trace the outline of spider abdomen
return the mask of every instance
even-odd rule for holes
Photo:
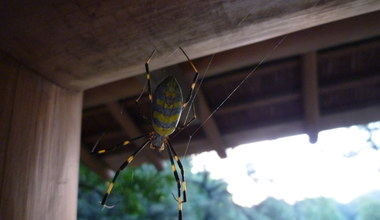
[[[183,98],[181,89],[176,79],[172,76],[168,76],[159,84],[154,92],[153,96],[152,105],[152,125],[155,132],[164,137],[168,136],[174,132],[179,122],[182,111],[183,106]]]

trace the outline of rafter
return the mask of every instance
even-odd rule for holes
[[[219,109],[217,113],[221,115],[242,110],[246,109],[259,107],[269,105],[273,105],[278,103],[287,102],[293,101],[301,98],[301,94],[286,94],[270,98],[258,100],[244,102],[237,105],[226,105]],[[340,90],[354,88],[359,86],[368,85],[372,85],[380,82],[380,75],[373,76],[360,79],[353,81],[343,82],[338,84],[320,87],[319,89],[319,94],[324,94],[329,93]]]
[[[104,85],[94,88],[86,90],[84,94],[83,101],[83,107],[84,109],[95,106],[116,101],[126,97],[130,97],[138,95],[143,85],[134,77],[132,77],[108,84]]]
[[[203,129],[209,142],[216,151],[221,158],[225,158],[227,156],[225,150],[226,145],[224,142],[216,123],[215,119],[211,116],[211,112],[207,103],[204,96],[200,90],[198,93],[199,102],[200,116],[202,122],[207,120],[208,121],[203,124]]]
[[[281,45],[275,50],[273,54],[265,60],[268,61],[296,55],[300,53],[305,53],[315,51],[341,44],[371,38],[380,34],[380,23],[376,21],[380,20],[380,13],[374,13],[348,19],[304,30],[289,34]],[[207,72],[206,77],[212,76],[260,62],[267,53],[272,50],[280,38],[276,38],[251,45],[223,52],[215,56]],[[127,97],[136,96],[141,92],[142,84],[137,79],[130,78],[98,87],[86,90],[84,94],[84,108],[92,107],[97,105]],[[194,62],[199,70],[204,70],[210,64],[210,55],[206,57],[195,59]],[[181,67],[185,75],[192,74],[193,71],[186,62]],[[354,33],[350,27],[355,27]]]
[[[83,163],[96,173],[105,181],[109,180],[112,176],[113,172],[112,170],[104,161],[97,158],[90,154],[87,148],[82,145],[80,151],[80,158]]]
[[[238,105],[226,105],[219,109],[217,113],[218,114],[225,114],[242,110],[247,109],[259,107],[268,105],[277,104],[275,103],[289,102],[300,98],[302,96],[299,94],[287,94],[283,95],[269,98],[252,101],[248,101],[243,103],[239,103]]]
[[[138,127],[134,123],[132,119],[129,115],[128,113],[124,112],[124,114],[121,114],[121,109],[120,105],[116,102],[110,102],[106,104],[106,106],[109,111],[121,126],[129,138],[140,136],[142,133]],[[163,167],[160,160],[156,157],[160,154],[153,154],[152,151],[146,151],[144,152],[149,161],[151,161],[159,171],[163,169]],[[143,142],[140,140],[136,140],[136,144],[141,145]]]
[[[380,35],[380,23],[376,21],[380,20],[380,13],[376,12],[327,24],[307,29],[302,30],[288,34],[284,41],[274,50],[275,45],[280,41],[282,37],[278,37],[243,47],[238,48],[219,53],[214,58],[211,65],[208,69],[206,77],[209,77],[244,67],[259,63],[265,57],[266,62],[287,57],[289,57],[304,53],[321,50],[327,48],[352,42],[371,38]],[[198,69],[205,69],[209,64],[211,55],[193,60]],[[186,67],[186,73],[191,72],[191,68]],[[356,27],[354,32],[351,27]]]

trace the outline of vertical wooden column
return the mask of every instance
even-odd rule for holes
[[[76,220],[77,195],[80,141],[80,134],[82,99],[82,92],[72,92],[62,88],[36,74],[24,67],[8,56],[0,53],[0,182],[0,219],[9,220],[41,220],[46,219],[53,220]]]
[[[305,114],[304,119],[304,123],[306,132],[309,136],[310,143],[316,143],[318,139],[319,127],[318,123],[320,114],[319,109],[318,84],[317,56],[316,52],[313,52],[302,55],[302,72],[303,92],[304,114]]]

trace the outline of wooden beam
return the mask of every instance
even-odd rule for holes
[[[298,121],[289,122],[256,128],[226,134],[222,134],[226,141],[226,148],[235,147],[239,145],[261,141],[270,140],[295,135],[304,134],[304,124],[303,120],[296,120]],[[334,129],[332,128],[345,127],[363,124],[380,120],[380,106],[374,106],[361,109],[336,113],[334,114],[322,115],[319,120],[319,125],[321,130]],[[202,152],[206,150],[212,150],[205,139],[201,139],[199,140],[192,140],[188,152],[187,150],[188,155]],[[187,142],[177,144],[178,149],[186,149]]]
[[[219,2],[198,0],[190,2],[171,2],[167,0],[152,3],[147,7],[137,3],[131,4],[109,1],[99,4],[99,9],[92,13],[86,9],[94,7],[94,3],[90,1],[79,4],[72,2],[57,4],[28,4],[28,10],[23,10],[24,1],[12,1],[0,8],[2,16],[0,24],[3,30],[0,34],[0,49],[14,55],[48,79],[65,88],[83,90],[143,73],[145,68],[141,65],[155,46],[160,52],[152,63],[156,62],[152,70],[168,66],[185,61],[185,57],[172,55],[178,46],[183,46],[187,53],[196,58],[263,41],[287,34],[328,23],[380,10],[380,2],[376,0],[350,0],[312,1],[294,0],[290,2],[279,1],[275,4],[261,4],[254,0]],[[117,11],[109,10],[116,7]],[[130,20],[131,15],[135,18]],[[187,16],[177,16],[182,14]]]
[[[344,56],[348,54],[353,54],[363,52],[370,50],[374,50],[372,49],[380,47],[380,42],[379,38],[380,34],[375,37],[375,39],[369,42],[357,44],[355,44],[348,46],[343,47],[345,48],[341,48],[332,51],[330,50],[325,51],[318,54],[318,58],[321,60],[326,59],[331,59],[333,60],[338,58],[339,57]]]
[[[380,35],[380,22],[376,22],[380,19],[380,12],[374,13],[344,20],[289,34],[284,41],[266,60],[267,61],[296,55],[302,53],[306,53],[342,44],[365,39]],[[241,68],[246,66],[250,66],[261,61],[274,47],[278,43],[281,38],[274,39],[243,47],[220,53],[215,56],[206,74],[207,77]],[[84,107],[87,108],[128,97],[138,96],[141,91],[142,85],[138,80],[129,78],[124,80],[94,88],[85,91],[84,96]],[[206,69],[210,61],[210,56],[194,60],[197,67],[201,71]],[[186,62],[181,67],[186,76],[193,74],[193,71]],[[355,27],[355,31],[351,31],[351,27]]]
[[[373,76],[360,79],[337,84],[335,85],[331,85],[323,87],[320,90],[320,94],[324,94],[334,92],[340,90],[348,89],[358,87],[362,87],[375,84],[380,83],[380,73],[377,73],[379,74]]]
[[[92,134],[88,136],[86,136],[84,141],[87,143],[96,143],[99,139],[101,137],[106,140],[110,139],[119,138],[121,136],[126,135],[125,131],[123,130],[119,130],[115,131],[108,131],[100,133]]]
[[[226,134],[223,136],[226,138],[228,146],[234,147],[238,145],[243,144],[260,141],[277,139],[278,138],[295,135],[304,134],[304,124],[303,120],[298,120],[292,122],[284,123],[252,129]],[[364,124],[380,120],[380,106],[374,106],[361,109],[342,112],[326,115],[322,115],[319,120],[319,125],[321,130],[325,130],[330,129],[341,127],[346,127],[356,125]]]
[[[120,125],[128,136],[130,138],[134,138],[134,137],[142,135],[142,133],[139,129],[134,123],[132,119],[127,112],[123,111],[122,107],[116,102],[110,102],[106,104],[107,109]],[[139,142],[142,143],[140,139],[135,142]]]
[[[129,138],[133,138],[142,135],[142,133],[138,127],[134,123],[132,119],[127,112],[124,111],[124,114],[121,113],[122,109],[118,103],[116,102],[111,102],[106,104],[107,108],[109,111],[121,126]],[[163,170],[163,166],[160,159],[157,156],[161,154],[153,154],[150,150],[144,152],[149,161],[153,163],[155,167],[159,170]],[[144,144],[142,140],[137,140],[134,142],[138,145]]]
[[[252,24],[243,26],[240,28],[237,26],[217,33],[213,33],[205,37],[196,35],[193,31],[188,43],[182,41],[182,45],[188,54],[195,58],[201,57],[263,41],[294,32],[332,22],[380,10],[380,2],[376,0],[353,0],[349,1],[333,1],[304,10],[254,22]],[[63,83],[74,88],[88,88],[143,73],[144,70],[140,60],[138,63],[133,63],[117,69],[108,71],[102,74],[94,74],[90,80],[79,77]],[[184,62],[186,60],[181,56],[173,56],[173,46],[177,47],[180,42],[168,48],[163,45],[159,48],[162,53],[154,59],[153,70]],[[160,30],[166,33],[173,33],[173,36],[178,36],[178,27],[172,30]],[[205,8],[195,11],[204,13]],[[164,16],[157,14],[159,19]],[[173,7],[175,11],[180,9]],[[173,11],[167,11],[166,13],[172,13]],[[179,39],[171,39],[175,42]],[[211,26],[214,24],[203,24]],[[208,10],[206,16],[210,14]],[[153,45],[149,45],[150,50]],[[250,15],[248,10],[247,16]],[[273,48],[272,44],[269,49]],[[240,11],[237,15],[241,15]],[[145,53],[143,57],[147,57]],[[150,42],[150,39],[145,42]]]
[[[272,105],[278,103],[288,102],[299,99],[302,96],[299,94],[284,94],[284,95],[268,98],[253,101],[243,102],[245,103],[240,103],[236,105],[226,105],[219,109],[217,113],[221,115],[246,109],[259,107],[261,106]]]
[[[66,220],[74,220],[77,216],[78,177],[79,165],[80,136],[82,101],[82,93],[69,91],[58,86],[46,80],[22,65],[8,55],[0,53],[0,101],[2,105],[0,112],[0,134],[1,139],[0,156],[0,219],[35,220],[45,219]]]
[[[108,84],[104,85],[94,88],[86,90],[84,94],[84,101],[83,105],[84,109],[107,103],[114,102],[123,98],[137,96],[141,91],[143,87],[142,83],[138,80],[136,78],[132,77]]]
[[[204,95],[202,93],[200,89],[197,95],[199,99],[200,118],[202,122],[202,128],[205,132],[206,136],[212,147],[218,154],[221,158],[225,158],[227,156],[225,150],[226,145],[225,144],[218,128],[216,122],[211,114],[211,112],[205,99]]]
[[[272,139],[292,135],[300,134],[305,132],[304,123],[303,121],[296,121],[298,122],[281,124],[245,131],[242,131],[230,134],[224,134],[223,137],[226,141],[223,146],[226,148],[231,147],[250,142]],[[322,115],[319,119],[319,127],[321,130],[334,128],[341,126],[347,126],[364,123],[372,121],[380,120],[378,112],[378,107],[371,107],[367,109],[351,111],[330,115]],[[199,139],[193,138],[190,143],[190,147],[187,147],[187,142],[183,143],[176,143],[176,147],[178,155],[183,155],[187,148],[186,155],[199,153],[205,151],[216,150],[210,143],[210,141],[207,137],[203,139]],[[325,86],[319,89],[320,94],[330,93],[338,90],[354,88],[356,87],[376,84],[380,82],[380,75],[374,75],[374,76],[350,82],[346,82],[333,85]],[[260,100],[243,104],[252,107],[257,107],[295,100],[301,98],[300,94],[279,96],[269,100]],[[223,114],[230,111],[239,110],[233,106],[226,106],[218,110],[217,114]],[[100,136],[96,136],[95,141],[98,137]]]
[[[240,105],[226,105],[222,108],[218,110],[217,114],[221,115],[232,112],[238,111],[249,108],[254,108],[263,106],[268,105],[273,105],[277,103],[288,102],[301,98],[301,94],[285,94],[283,95],[274,97],[261,100],[250,101],[243,103],[238,104]],[[369,77],[352,81],[340,83],[333,85],[324,86],[319,88],[319,94],[323,94],[330,93],[336,91],[345,89],[354,88],[360,86],[372,85],[380,82],[380,76],[377,75]]]
[[[210,66],[210,56],[193,60],[199,70],[205,70],[208,65],[209,67],[205,77],[208,77],[227,72],[248,66],[251,66],[260,62],[265,58],[265,62],[295,55],[316,51],[334,46],[375,37],[380,35],[380,22],[376,22],[380,19],[380,12],[373,13],[359,16],[311,28],[288,34],[286,38],[281,42],[279,46],[275,48],[277,44],[281,41],[283,37],[279,37],[243,47],[230,50],[216,54]],[[192,72],[191,68],[184,65],[184,70],[187,74]],[[352,27],[355,27],[355,31],[352,31]]]
[[[309,139],[310,143],[316,143],[318,139],[318,134],[319,130],[318,125],[318,121],[320,113],[319,109],[318,80],[317,59],[317,55],[315,51],[311,53],[307,53],[302,56],[302,64],[301,62],[302,69],[301,73],[302,77],[303,104],[304,114],[304,118],[305,132],[309,135]]]
[[[294,122],[284,123],[252,129],[225,134],[223,134],[225,149],[239,145],[258,141],[269,140],[287,136],[301,134],[305,132],[305,125],[303,120],[298,120]],[[376,106],[363,109],[341,112],[335,114],[321,115],[318,122],[320,130],[332,129],[333,128],[367,123],[373,121],[380,120],[379,107]],[[210,143],[209,139],[206,135],[206,138],[199,139],[193,138],[190,143],[190,146],[187,146],[188,142],[184,142],[176,143],[176,147],[178,155],[185,155],[197,154],[206,151],[216,150]],[[319,89],[319,94],[324,94],[333,92],[344,89],[348,89],[357,87],[378,84],[380,81],[380,75],[378,74],[373,76],[350,82],[346,82],[333,85],[325,86]],[[243,104],[251,107],[259,107],[265,105],[272,105],[277,103],[293,101],[301,98],[301,94],[291,94],[289,95],[279,96],[269,100],[260,100]],[[218,110],[216,114],[223,114],[227,112],[236,111],[240,109],[233,106],[225,106]],[[210,115],[206,113],[206,117]]]

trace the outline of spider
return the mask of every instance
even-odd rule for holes
[[[152,110],[152,115],[151,122],[153,129],[150,133],[134,138],[125,141],[117,145],[110,149],[102,149],[95,151],[96,145],[95,145],[91,153],[100,154],[108,152],[129,144],[133,141],[143,138],[147,139],[135,152],[131,154],[123,164],[119,168],[116,172],[105,193],[101,203],[102,207],[111,208],[115,205],[110,206],[106,204],[108,196],[109,196],[114,186],[116,180],[122,170],[123,170],[132,162],[139,152],[149,145],[151,149],[156,149],[159,151],[163,151],[166,147],[170,160],[172,170],[177,184],[178,196],[176,200],[178,204],[178,219],[182,219],[182,203],[187,202],[186,191],[186,184],[184,175],[184,168],[169,139],[169,136],[177,130],[181,130],[190,124],[196,117],[194,108],[192,108],[193,117],[181,125],[179,123],[182,113],[194,96],[194,89],[199,76],[198,71],[193,63],[183,49],[180,46],[179,48],[185,56],[195,73],[188,96],[184,101],[181,88],[179,84],[174,76],[168,76],[159,84],[157,86],[153,94],[152,93],[150,79],[149,64],[156,50],[153,51],[145,63],[146,76],[148,87],[148,96]],[[181,173],[181,180],[179,177],[174,161],[176,161]],[[136,100],[137,107],[141,97],[141,94]],[[181,188],[182,190],[182,197],[181,194]]]

